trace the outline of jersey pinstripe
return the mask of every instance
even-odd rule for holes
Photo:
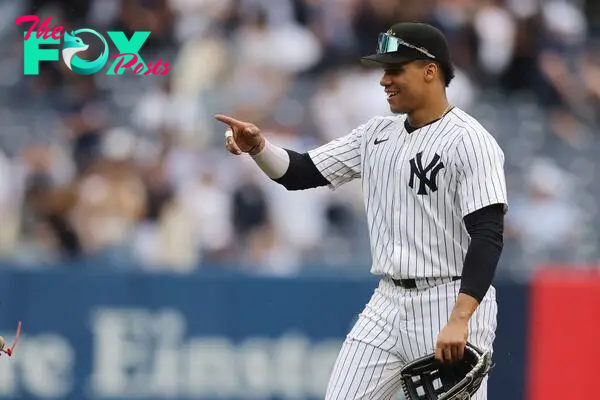
[[[309,155],[319,170],[334,189],[354,179],[361,179],[372,253],[371,273],[402,279],[460,276],[470,239],[463,222],[463,216],[491,204],[501,203],[508,207],[504,170],[504,155],[493,136],[471,116],[459,108],[455,107],[439,120],[409,133],[404,126],[406,116],[377,117],[358,127],[349,134],[310,151]]]

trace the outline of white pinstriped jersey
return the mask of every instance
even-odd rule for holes
[[[460,276],[470,239],[463,221],[464,216],[485,206],[497,203],[508,205],[504,172],[504,155],[493,136],[470,115],[457,106],[440,119],[409,134],[405,128],[405,116],[377,117],[358,127],[349,134],[310,151],[311,158],[324,177],[336,188],[353,179],[361,178],[368,224],[373,262],[371,272],[377,275],[387,275],[397,279]]]

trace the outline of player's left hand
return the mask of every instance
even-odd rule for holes
[[[435,357],[443,363],[451,363],[462,359],[467,341],[468,335],[468,321],[460,321],[451,319],[448,322],[439,334],[436,345],[435,353]]]

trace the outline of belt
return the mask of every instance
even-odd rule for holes
[[[461,279],[461,277],[455,276],[456,277],[436,278],[430,278],[408,279],[391,279],[395,286],[404,288],[409,289],[416,289],[418,286],[416,281],[423,282],[427,282],[431,281],[431,286],[442,284],[445,280],[447,282],[452,281],[456,281]]]

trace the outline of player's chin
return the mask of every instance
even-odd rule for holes
[[[390,103],[390,111],[395,114],[406,114],[408,111],[407,107],[403,107],[402,105],[394,104],[395,103]]]
[[[407,108],[405,104],[403,104],[401,97],[397,95],[388,99],[388,103],[390,108],[390,111],[395,114],[403,114],[407,112]]]

